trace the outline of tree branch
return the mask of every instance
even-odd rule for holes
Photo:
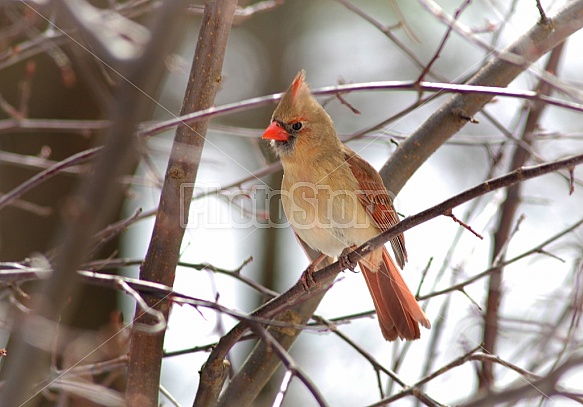
[[[576,366],[583,364],[583,355],[579,354],[571,357],[559,367],[540,379],[531,381],[527,381],[523,385],[490,392],[487,394],[478,396],[471,401],[463,404],[459,407],[471,407],[492,406],[503,403],[511,405],[519,401],[523,401],[527,399],[540,397],[542,395],[546,398],[560,393],[557,384],[564,374]]]
[[[405,218],[400,222],[348,254],[348,261],[355,264],[357,260],[383,245],[391,239],[411,228],[436,217],[447,214],[451,209],[488,192],[549,173],[564,168],[573,167],[583,162],[583,155],[580,155],[541,165],[519,169],[503,176],[490,180],[463,192],[437,205],[410,217]],[[287,291],[262,306],[252,313],[251,317],[272,318],[284,309],[291,308],[307,295],[312,293],[306,293],[302,283],[298,282]],[[232,347],[249,328],[247,322],[241,322],[228,333],[221,338],[217,346],[211,353],[207,362],[203,368],[201,374],[213,377],[221,373],[213,371],[213,366],[220,366],[219,362],[223,360]],[[315,290],[325,291],[330,283],[343,268],[339,261],[314,272]]]
[[[45,350],[41,349],[33,338],[43,337],[48,338],[54,337],[54,324],[59,320],[66,306],[73,307],[77,285],[76,271],[89,250],[91,239],[113,207],[117,190],[117,177],[124,172],[132,152],[138,123],[144,119],[153,100],[143,97],[143,92],[154,95],[163,77],[164,64],[151,64],[147,72],[142,68],[146,61],[164,61],[169,43],[174,40],[175,26],[169,32],[166,22],[175,18],[178,2],[170,2],[163,6],[151,31],[151,40],[144,45],[139,56],[125,62],[123,68],[125,76],[118,90],[116,101],[110,112],[112,121],[103,151],[95,165],[94,170],[80,186],[78,193],[69,200],[61,220],[62,230],[58,237],[62,248],[55,260],[54,271],[42,285],[41,293],[34,299],[33,312],[19,319],[14,330],[14,347],[5,367],[7,380],[0,396],[0,405],[19,406],[36,396],[31,392],[35,385],[49,374],[49,359]],[[78,29],[85,29],[84,21],[69,21],[64,24],[77,24]],[[75,8],[76,2],[61,3],[62,8]],[[27,7],[40,15],[31,2]],[[55,30],[61,29],[51,22]]]
[[[170,287],[174,284],[175,271],[179,257],[179,252],[187,221],[194,183],[197,175],[209,119],[195,123],[191,126],[180,126],[176,132],[161,194],[159,207],[149,247],[140,272],[140,278],[149,281],[159,282]],[[221,81],[224,56],[237,2],[236,0],[217,1],[207,0],[187,87],[180,114],[206,109],[214,103],[215,96]],[[158,405],[158,390],[163,349],[164,331],[153,335],[139,331],[132,331],[126,400],[129,406],[150,406],[154,407]],[[168,318],[170,301],[151,298],[146,301]],[[140,313],[139,306],[136,310],[136,323],[149,324],[152,319]]]
[[[507,97],[529,100],[539,100],[551,105],[583,113],[583,105],[581,104],[537,94],[533,91],[517,90],[508,89],[504,87],[473,84],[460,84],[429,82],[418,82],[414,80],[408,81],[385,81],[362,83],[339,85],[313,89],[312,93],[317,96],[333,96],[339,93],[346,93],[359,91],[402,90],[417,92],[454,93],[473,99],[472,94],[476,94],[489,100],[496,96]],[[143,126],[138,135],[144,137],[150,137],[156,134],[161,133],[177,126],[191,124],[210,117],[217,117],[275,104],[281,99],[283,93],[269,95],[253,98],[197,111],[164,121]],[[432,123],[433,127],[439,123]],[[459,114],[455,117],[460,118]]]
[[[453,96],[404,141],[384,165],[380,171],[388,190],[396,195],[415,172],[441,145],[468,122],[461,117],[472,117],[488,103],[492,100],[492,95],[480,94],[458,94]],[[537,24],[478,72],[473,78],[468,81],[468,85],[477,85],[505,87],[511,82],[531,64],[575,32],[583,27],[583,0],[577,0],[567,4],[552,17],[553,25],[552,29],[547,25]],[[512,55],[514,61],[518,55],[522,60],[521,64],[508,62],[507,55]]]
[[[459,93],[451,98],[444,108],[440,109],[415,133],[404,142],[380,171],[390,192],[397,193],[416,170],[435,150],[464,125],[466,121],[463,117],[471,117],[487,103],[494,96],[485,94],[472,94],[471,88],[479,92],[487,90],[482,86],[468,86],[468,94],[462,94],[465,85],[452,85]],[[583,1],[578,1],[557,14],[554,20],[556,31],[538,25],[507,49],[509,50],[480,71],[469,85],[493,85],[499,87],[506,86],[531,63],[583,25],[583,19],[579,18],[583,9]],[[246,331],[241,324],[219,342],[216,351],[219,355],[223,350],[219,350],[223,345],[228,350],[236,341],[236,337]],[[275,103],[282,95],[276,95],[264,99],[258,98],[248,103],[257,106],[265,103]],[[339,265],[336,269],[326,268],[329,274],[322,274],[327,285],[340,270]],[[516,60],[517,55],[522,57],[525,62],[521,65],[516,65],[506,61],[510,57],[506,54],[512,54],[512,60]],[[418,86],[422,89],[430,88],[425,82],[415,85],[407,84],[407,86]],[[335,93],[344,90],[352,85],[343,85],[335,88]],[[238,110],[240,106],[232,105],[225,110]],[[322,94],[332,91],[324,89],[313,93]],[[540,94],[532,94],[533,99],[540,99]],[[214,351],[209,358],[209,362],[216,355]],[[274,358],[272,363],[279,363]],[[282,295],[284,299],[289,292]],[[307,315],[302,315],[304,321]],[[509,92],[505,89],[502,93]],[[160,128],[165,126],[161,123]]]
[[[508,188],[506,198],[500,209],[501,214],[494,235],[494,245],[492,253],[492,263],[495,267],[498,261],[503,261],[506,247],[511,235],[512,224],[521,201],[521,184],[518,183]],[[487,306],[484,318],[483,342],[485,351],[495,355],[496,340],[499,335],[498,326],[499,316],[498,312],[502,297],[502,276],[503,266],[493,270],[489,279]],[[514,146],[514,151],[510,165],[510,171],[524,165],[530,157],[529,151],[533,141],[532,134],[536,129],[540,118],[546,106],[543,102],[534,102],[531,106],[524,126],[520,143]],[[491,362],[485,361],[479,374],[479,388],[490,388],[494,383],[494,374]],[[553,49],[544,69],[551,73],[555,73],[562,54],[563,42]],[[545,95],[550,94],[552,87],[540,79],[537,88],[537,93]]]

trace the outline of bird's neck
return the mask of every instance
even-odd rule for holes
[[[307,151],[301,153],[296,151],[295,153],[281,158],[285,176],[289,181],[296,182],[302,182],[319,183],[330,174],[336,172],[343,164],[345,160],[341,148],[340,141],[338,146],[330,146],[325,149],[318,148],[304,149]]]

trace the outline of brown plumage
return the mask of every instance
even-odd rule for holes
[[[301,71],[296,77],[274,112],[271,123],[263,135],[263,139],[270,139],[273,147],[281,159],[284,170],[282,185],[282,204],[289,221],[297,236],[315,250],[332,257],[339,257],[346,248],[360,245],[399,221],[389,195],[378,172],[367,162],[338,139],[332,120],[312,95]],[[383,336],[388,340],[399,338],[412,340],[420,337],[419,323],[429,329],[430,323],[406,285],[397,267],[386,248],[382,247],[369,254],[359,265],[371,294]],[[404,237],[400,235],[390,241],[398,263],[401,269],[407,260]]]

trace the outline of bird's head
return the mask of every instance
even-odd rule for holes
[[[305,73],[302,69],[297,75],[279,103],[272,116],[271,122],[261,138],[270,140],[275,152],[283,159],[289,158],[297,154],[308,155],[317,151],[330,144],[331,140],[335,145],[338,141],[332,121],[324,109],[312,95],[309,87],[305,80]]]

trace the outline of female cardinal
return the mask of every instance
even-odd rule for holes
[[[281,195],[283,208],[290,223],[297,236],[312,248],[327,256],[338,257],[351,248],[359,246],[398,222],[394,207],[380,176],[372,166],[339,140],[330,117],[313,96],[305,80],[305,73],[300,71],[274,111],[271,122],[261,138],[270,140],[275,151],[282,161],[284,172]],[[373,300],[381,330],[385,339],[391,341],[398,337],[409,340],[418,339],[420,335],[419,324],[430,329],[430,323],[407,286],[385,246],[358,261]],[[403,234],[390,241],[398,263],[402,269],[407,259]],[[314,262],[309,269],[313,270]]]

